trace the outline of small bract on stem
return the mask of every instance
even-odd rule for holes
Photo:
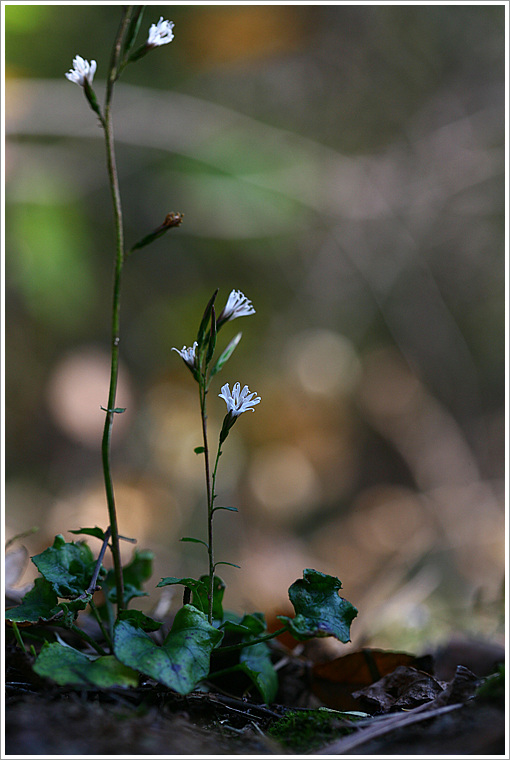
[[[248,316],[256,313],[252,304],[240,290],[232,290],[225,306],[217,319],[214,305],[218,291],[216,290],[205,309],[196,339],[191,347],[173,348],[181,357],[198,384],[203,446],[199,450],[204,456],[207,510],[208,591],[208,621],[212,624],[214,596],[215,569],[218,564],[233,564],[226,562],[215,562],[213,520],[215,512],[220,508],[214,506],[216,495],[216,482],[219,460],[222,453],[222,446],[239,415],[261,402],[261,398],[250,392],[247,385],[242,390],[239,382],[234,384],[231,392],[228,383],[223,386],[219,395],[227,403],[227,410],[221,430],[213,469],[211,474],[207,421],[207,395],[212,378],[221,370],[233,353],[242,336],[239,332],[213,364],[213,359],[219,330],[228,322],[242,316]]]

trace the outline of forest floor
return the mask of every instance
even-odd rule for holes
[[[410,655],[366,649],[324,662],[311,659],[306,649],[290,651],[274,643],[274,658],[278,666],[280,686],[275,703],[267,706],[241,683],[204,684],[204,689],[183,697],[147,678],[138,688],[110,689],[60,687],[36,676],[30,668],[30,658],[9,642],[6,661],[5,744],[6,755],[119,755],[123,757],[141,755],[248,755],[305,756],[370,755],[505,756],[505,691],[502,661],[505,653],[499,646],[482,642],[470,641],[451,645],[447,661],[436,662],[433,657],[414,658]]]

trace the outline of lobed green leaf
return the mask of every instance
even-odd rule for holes
[[[64,598],[73,598],[85,592],[92,577],[96,563],[93,555],[87,544],[83,542],[75,542],[66,543],[64,537],[60,534],[55,537],[53,545],[40,554],[31,558],[43,577],[51,584],[57,596]]]
[[[356,608],[349,602],[338,595],[338,590],[343,586],[338,578],[310,569],[304,569],[303,574],[303,579],[299,579],[293,583],[289,589],[289,597],[294,607],[296,615],[293,619],[285,616],[278,616],[285,624],[292,635],[298,640],[304,640],[316,637],[325,637],[332,636],[346,644],[350,639],[350,625],[357,614]]]
[[[52,619],[59,611],[57,594],[55,592],[52,584],[44,578],[36,578],[33,588],[25,594],[21,604],[6,611],[5,616],[6,620],[18,623],[27,623],[36,624],[40,622],[45,622]]]
[[[102,656],[93,659],[72,647],[55,642],[44,644],[34,664],[33,669],[39,676],[48,678],[60,685],[72,684],[102,688],[118,687],[138,687],[138,673],[122,663],[113,655]]]
[[[189,694],[202,679],[208,675],[209,671],[211,651],[220,643],[223,633],[208,623],[206,615],[190,605],[185,605],[177,612],[172,628],[162,646],[157,645],[149,635],[126,620],[117,621],[114,628],[114,649],[116,657],[126,665],[139,671],[181,694]]]

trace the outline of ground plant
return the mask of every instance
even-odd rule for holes
[[[40,575],[19,605],[6,611],[6,618],[20,648],[31,658],[34,673],[62,686],[91,687],[135,687],[147,677],[183,696],[206,684],[212,689],[216,678],[236,673],[254,686],[263,702],[274,701],[279,683],[267,641],[287,632],[298,642],[318,637],[334,637],[343,643],[350,641],[350,626],[358,610],[339,595],[340,579],[307,567],[288,591],[295,613],[294,617],[279,616],[280,627],[269,632],[263,613],[251,611],[240,617],[224,608],[225,585],[217,571],[220,566],[233,565],[227,558],[216,558],[214,540],[214,519],[219,511],[236,512],[238,508],[217,503],[216,486],[226,444],[236,422],[247,411],[254,412],[261,398],[238,380],[215,388],[218,378],[241,341],[241,332],[223,341],[232,321],[255,314],[254,305],[241,290],[233,289],[222,307],[218,307],[218,288],[212,294],[188,346],[176,349],[197,388],[201,445],[189,454],[204,459],[206,540],[185,535],[181,541],[202,544],[206,554],[205,572],[196,572],[197,577],[164,576],[156,586],[183,586],[183,601],[165,638],[160,634],[162,623],[132,606],[136,599],[147,594],[146,586],[152,575],[152,552],[135,549],[128,564],[121,563],[120,541],[136,542],[134,538],[122,536],[122,511],[117,509],[110,457],[111,440],[116,416],[126,411],[115,402],[119,370],[121,285],[124,266],[146,246],[183,223],[183,213],[169,212],[161,223],[129,247],[125,245],[122,206],[116,163],[112,114],[115,85],[126,68],[147,54],[165,54],[157,49],[174,41],[173,23],[162,18],[150,25],[146,41],[137,44],[143,22],[144,6],[126,6],[121,8],[121,18],[106,71],[105,100],[100,106],[93,84],[98,64],[76,55],[66,79],[80,87],[103,131],[115,233],[115,247],[111,326],[111,371],[101,448],[107,508],[106,527],[76,527],[69,531],[81,537],[68,543],[60,533],[48,549],[31,558]],[[207,401],[211,390],[227,404],[216,446],[209,441]],[[72,645],[58,634],[59,628],[72,632]],[[112,568],[106,571],[103,562],[107,551],[111,552]],[[95,620],[94,627],[83,625],[83,620]],[[39,636],[30,635],[31,628],[36,628]],[[96,542],[94,552],[86,541]]]

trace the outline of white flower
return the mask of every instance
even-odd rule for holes
[[[146,44],[150,47],[160,46],[168,43],[172,41],[174,37],[173,32],[174,22],[164,20],[161,16],[157,24],[152,24],[149,31],[149,36]]]
[[[65,75],[68,80],[81,86],[84,86],[86,81],[91,85],[93,80],[97,65],[95,59],[90,62],[77,55],[73,61],[74,69],[69,70]]]
[[[221,389],[219,397],[223,398],[227,405],[228,412],[235,417],[248,410],[254,411],[253,407],[261,401],[261,398],[257,396],[255,392],[251,393],[246,385],[241,390],[239,381],[233,387],[232,392],[230,392],[229,383],[225,384]]]
[[[170,349],[175,350],[182,358],[185,362],[190,368],[194,368],[195,362],[195,352],[198,344],[196,340],[193,344],[193,346],[188,348],[184,346],[182,350],[175,348]]]
[[[243,316],[247,316],[255,313],[255,311],[250,300],[239,290],[232,290],[225,306],[218,319],[218,322],[224,322]]]

